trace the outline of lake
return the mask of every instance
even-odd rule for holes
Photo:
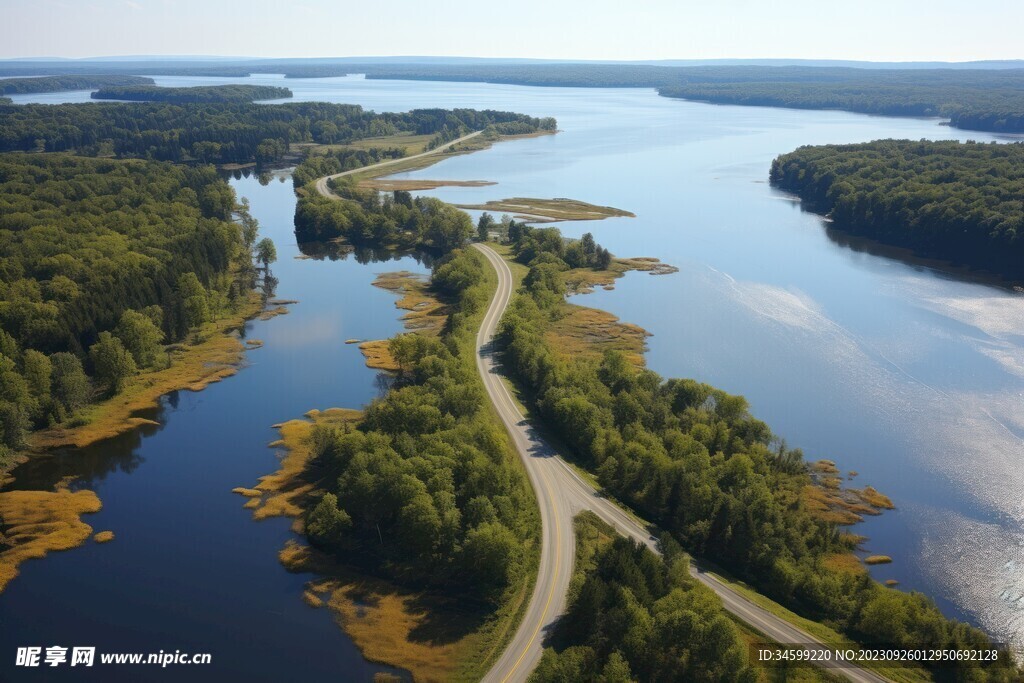
[[[766,183],[771,159],[804,144],[860,142],[879,138],[1009,140],[988,134],[955,130],[937,120],[875,117],[839,112],[720,106],[660,98],[652,90],[541,88],[486,84],[365,80],[361,78],[298,79],[263,76],[248,79],[156,77],[159,86],[241,82],[289,86],[297,99],[353,103],[382,112],[428,107],[492,108],[558,118],[559,135],[509,142],[400,177],[495,181],[494,186],[443,188],[426,194],[467,204],[508,197],[568,197],[632,211],[637,217],[559,225],[568,236],[589,232],[619,256],[654,256],[681,268],[674,275],[629,274],[609,290],[579,299],[652,331],[647,364],[665,376],[693,377],[749,398],[753,413],[811,459],[828,458],[857,475],[848,485],[871,485],[892,497],[898,508],[858,526],[868,553],[892,555],[895,563],[871,569],[875,576],[933,596],[947,614],[979,624],[1000,640],[1022,642],[1024,616],[1024,296],[969,274],[955,273],[836,234],[821,219]],[[301,299],[288,316],[252,324],[248,335],[266,341],[237,376],[164,407],[163,428],[32,466],[32,477],[46,483],[79,466],[86,471],[80,484],[97,490],[105,509],[85,521],[118,534],[114,543],[77,549],[25,564],[0,600],[0,622],[26,625],[16,636],[0,632],[1,646],[72,639],[84,633],[110,633],[114,644],[132,637],[140,650],[176,648],[183,638],[254,658],[273,636],[275,657],[294,674],[313,666],[308,652],[332,646],[332,662],[317,662],[310,678],[341,664],[366,677],[370,671],[324,612],[307,609],[299,599],[303,579],[276,568],[275,552],[289,536],[286,521],[251,522],[231,489],[273,469],[272,424],[314,408],[362,405],[378,391],[375,376],[344,338],[380,338],[400,329],[391,295],[369,286],[376,272],[420,265],[294,260],[291,183],[262,185],[250,178],[233,182],[279,247],[279,297]],[[12,97],[22,101],[83,101],[88,92]],[[308,643],[308,650],[290,649],[294,639]]]

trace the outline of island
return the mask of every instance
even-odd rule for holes
[[[812,210],[828,215],[834,228],[893,246],[908,248],[922,255],[996,274],[1015,282],[1024,281],[1024,208],[1020,202],[1024,192],[1024,144],[989,144],[949,141],[882,140],[864,144],[807,146],[773,160],[769,179],[774,186],[798,194]]]

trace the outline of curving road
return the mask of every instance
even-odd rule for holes
[[[658,553],[656,543],[649,531],[577,475],[557,454],[523,416],[498,372],[493,345],[496,328],[513,294],[513,278],[510,268],[501,256],[485,244],[474,244],[498,273],[498,286],[477,336],[477,365],[487,392],[524,463],[540,507],[542,528],[542,543],[539,570],[534,590],[522,621],[512,640],[483,680],[487,683],[525,682],[539,661],[546,632],[564,611],[575,555],[574,516],[584,510],[591,510],[623,535],[635,539]],[[720,597],[726,610],[776,642],[806,644],[810,650],[832,650],[808,634],[751,602],[711,575],[691,565],[691,574]],[[857,683],[884,683],[887,679],[861,668],[839,668],[832,664],[835,673]]]
[[[384,167],[432,155],[444,153],[447,149],[480,135],[484,131],[475,131],[436,148],[414,155],[384,161],[320,178],[316,182],[316,189],[320,194],[333,199],[340,199],[329,189],[328,182],[333,179],[367,171],[373,169]]]

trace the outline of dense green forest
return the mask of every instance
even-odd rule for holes
[[[151,86],[154,82],[152,78],[126,75],[60,75],[56,76],[48,76],[6,79],[0,80],[0,94],[23,94],[53,92],[112,87]]]
[[[121,100],[149,102],[162,102],[179,104],[194,103],[225,103],[290,98],[293,94],[288,88],[271,86],[243,85],[232,84],[228,85],[183,87],[163,87],[151,85],[104,86],[90,95],[94,99]]]
[[[538,128],[542,120],[510,112],[464,109],[423,109],[402,113],[373,113],[354,105],[311,103],[260,104],[248,103],[173,104],[165,103],[107,103],[56,105],[9,105],[0,107],[0,151],[72,151],[81,155],[113,155],[120,158],[142,158],[180,162],[193,161],[205,163],[270,163],[280,160],[294,143],[337,144],[363,138],[390,135],[400,132],[454,136],[455,132],[507,126]]]
[[[1024,132],[1024,70],[973,70],[927,69],[904,70],[787,66],[783,67],[737,66],[668,67],[635,65],[550,64],[546,65],[391,65],[366,68],[367,78],[496,82],[540,86],[609,87],[657,87],[660,95],[728,104],[773,106],[813,109],[838,109],[855,112],[899,116],[949,116],[952,125],[965,129],[1004,132]]]
[[[807,511],[803,492],[810,482],[801,451],[789,449],[764,423],[749,415],[746,400],[691,379],[664,379],[652,371],[634,368],[619,352],[608,352],[600,363],[561,354],[547,343],[544,331],[565,312],[565,286],[560,273],[569,267],[563,258],[567,244],[555,234],[538,240],[534,228],[509,233],[519,260],[529,259],[530,271],[502,321],[501,340],[505,366],[532,395],[537,417],[562,438],[578,462],[594,472],[606,490],[667,531],[688,551],[723,565],[767,595],[811,619],[824,622],[862,642],[933,648],[991,647],[983,631],[945,618],[934,604],[922,594],[900,592],[875,583],[868,574],[831,569],[825,560],[831,555],[850,551],[851,538]],[[975,676],[968,680],[1015,680],[1010,669],[965,665],[958,672],[937,671],[937,675]]]
[[[1024,279],[1024,144],[973,143],[884,140],[864,144],[808,146],[781,156],[772,163],[771,183],[797,194],[831,217],[837,228],[894,245],[912,248],[920,253],[1001,274],[1012,279]]]
[[[99,160],[60,155],[17,155],[0,155],[0,450],[19,448],[25,431],[66,421],[93,399],[118,392],[131,374],[168,362],[162,344],[181,340],[194,328],[241,305],[255,283],[256,270],[245,252],[256,248],[257,225],[243,207],[236,207],[233,190],[211,167],[182,167],[158,162]]]
[[[499,604],[527,578],[528,545],[536,548],[537,510],[523,472],[509,451],[506,435],[488,409],[483,387],[472,359],[476,327],[489,299],[483,258],[471,249],[452,251],[434,265],[430,287],[451,306],[447,325],[439,338],[410,333],[392,338],[389,349],[401,369],[390,391],[368,407],[358,430],[317,426],[312,436],[315,470],[327,483],[328,492],[307,512],[307,535],[316,546],[403,583],[449,590],[467,603]]]
[[[558,683],[569,681],[584,683],[645,683],[702,681],[727,683],[756,683],[760,676],[748,663],[747,647],[738,630],[726,614],[717,595],[688,576],[689,561],[677,544],[667,538],[661,558],[630,540],[618,537],[613,529],[588,512],[577,518],[577,560],[566,615],[556,623],[541,661],[531,679],[532,683]],[[613,541],[602,543],[602,537],[614,537]]]
[[[381,245],[406,249],[419,248],[438,253],[444,253],[463,244],[474,233],[474,227],[466,213],[435,198],[427,197],[413,197],[405,190],[383,195],[374,190],[360,190],[352,178],[344,177],[332,181],[331,186],[341,200],[324,197],[312,189],[298,200],[295,217],[296,234],[299,241],[325,241],[338,238],[357,246]]]

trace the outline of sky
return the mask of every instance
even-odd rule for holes
[[[739,58],[797,58],[884,61],[957,61],[1024,58],[1020,29],[1024,24],[1024,2],[1018,0],[612,0],[45,0],[0,0],[0,58],[49,56],[78,57],[125,55],[214,55],[268,57],[322,57],[412,55],[626,60]]]

